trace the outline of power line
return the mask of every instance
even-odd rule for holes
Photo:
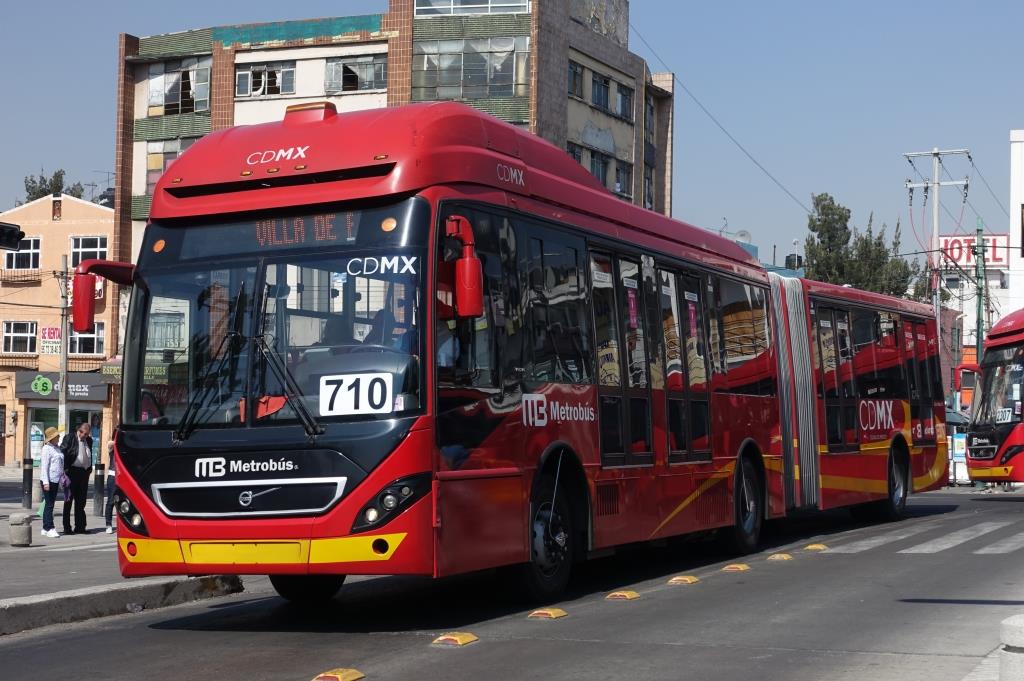
[[[804,204],[784,185],[761,164],[718,120],[680,79],[672,72],[673,81],[687,94],[708,117],[750,161],[756,165],[766,176],[809,215],[813,212]],[[654,50],[631,22],[630,27],[651,54],[666,70],[671,71],[670,67]]]
[[[973,169],[977,172],[983,183],[997,204],[1009,220],[1010,217],[1009,212],[995,193],[979,169],[974,162],[972,157],[969,153],[967,157],[972,166]]]

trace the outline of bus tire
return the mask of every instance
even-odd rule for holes
[[[270,575],[269,578],[276,592],[283,598],[293,603],[312,604],[329,601],[337,594],[345,580],[345,575]]]
[[[727,550],[731,553],[742,555],[753,553],[758,549],[764,516],[764,503],[763,486],[756,466],[748,456],[741,456],[737,462],[734,478],[734,523],[732,527],[723,529],[720,535]]]
[[[890,522],[902,519],[905,515],[906,506],[909,490],[908,461],[900,448],[893,446],[890,450],[887,465],[887,496],[885,500],[878,502],[877,507],[878,515],[881,520]]]
[[[519,566],[519,580],[523,596],[531,602],[547,602],[560,596],[568,584],[577,549],[571,502],[565,485],[558,485],[557,492],[553,478],[544,475],[531,498],[530,535],[530,561]]]

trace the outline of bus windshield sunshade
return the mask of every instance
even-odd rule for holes
[[[165,187],[165,191],[175,198],[188,198],[246,191],[252,191],[270,188],[322,183],[386,176],[394,167],[395,163],[388,163],[340,170],[324,171],[315,173],[242,180],[201,185]]]

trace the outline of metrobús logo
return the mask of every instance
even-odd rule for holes
[[[596,411],[594,407],[586,404],[574,404],[553,400],[549,401],[544,394],[524,394],[522,400],[522,421],[525,426],[544,427],[550,422],[591,422],[596,421]]]
[[[246,163],[249,165],[255,165],[290,160],[305,159],[310,145],[296,147],[291,147],[284,149],[271,149],[253,152],[246,157]]]
[[[266,473],[290,472],[298,469],[298,464],[287,459],[269,460],[233,460],[229,462],[223,457],[198,458],[195,462],[194,477],[199,478],[223,477],[227,473],[251,473],[255,472]]]

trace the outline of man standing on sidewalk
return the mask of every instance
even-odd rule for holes
[[[91,426],[83,421],[74,432],[66,435],[61,445],[65,458],[65,465],[70,481],[71,499],[69,503],[65,503],[63,511],[64,534],[84,534],[86,530],[86,514],[85,507],[88,490],[88,484],[93,465],[92,456],[92,439],[90,435]],[[71,526],[70,517],[72,503],[74,507],[74,530]]]

